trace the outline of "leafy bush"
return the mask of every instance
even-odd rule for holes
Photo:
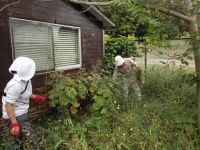
[[[134,42],[131,38],[127,37],[120,37],[118,38],[107,38],[106,44],[105,47],[106,47],[105,52],[105,56],[104,65],[105,69],[110,70],[112,70],[114,67],[114,57],[117,55],[122,55],[120,56],[125,57],[138,56],[139,54],[137,50]]]
[[[95,115],[102,115],[109,116],[112,111],[116,109],[115,108],[117,104],[116,102],[116,98],[120,99],[119,98],[121,95],[120,88],[116,88],[118,85],[113,81],[111,77],[105,76],[102,75],[98,73],[94,73],[88,74],[83,72],[78,75],[76,79],[73,79],[69,76],[65,76],[64,74],[60,73],[55,73],[51,75],[51,79],[50,81],[52,85],[52,89],[49,92],[49,99],[50,99],[49,103],[51,107],[56,107],[59,111],[63,108],[69,109],[70,112],[75,114],[78,110],[79,109],[85,110],[86,108]]]

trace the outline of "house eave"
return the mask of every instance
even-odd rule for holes
[[[103,23],[103,28],[115,27],[115,24],[107,17],[97,8],[95,6],[89,5],[91,6],[87,5],[80,5],[86,9],[84,10],[86,10],[96,17],[97,19]]]

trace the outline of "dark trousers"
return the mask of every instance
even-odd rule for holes
[[[38,143],[36,135],[29,121],[28,120],[28,115],[27,113],[22,115],[21,115],[17,117],[16,116],[17,121],[20,125],[20,134],[18,138],[16,139],[16,143],[19,144],[20,149],[24,149],[21,147],[26,147],[25,145],[27,144],[31,150],[38,150],[40,149]],[[9,127],[10,123],[10,120],[8,119],[3,119],[4,124]]]

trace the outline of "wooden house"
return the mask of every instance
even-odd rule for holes
[[[0,93],[2,94],[5,87],[11,76],[8,71],[8,69],[14,59],[20,56],[26,56],[32,58],[36,64],[36,74],[33,79],[33,90],[41,93],[45,93],[46,72],[62,71],[69,71],[83,67],[90,67],[98,61],[102,61],[104,54],[104,46],[103,41],[104,29],[108,27],[115,27],[114,23],[101,12],[97,7],[75,4],[72,3],[67,0],[1,0],[0,3],[0,74]]]

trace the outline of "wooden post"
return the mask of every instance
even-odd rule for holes
[[[147,46],[145,41],[144,43],[144,56],[145,54],[144,61],[144,68],[145,66],[144,74],[145,76],[144,77],[146,81],[146,77],[147,63]]]

